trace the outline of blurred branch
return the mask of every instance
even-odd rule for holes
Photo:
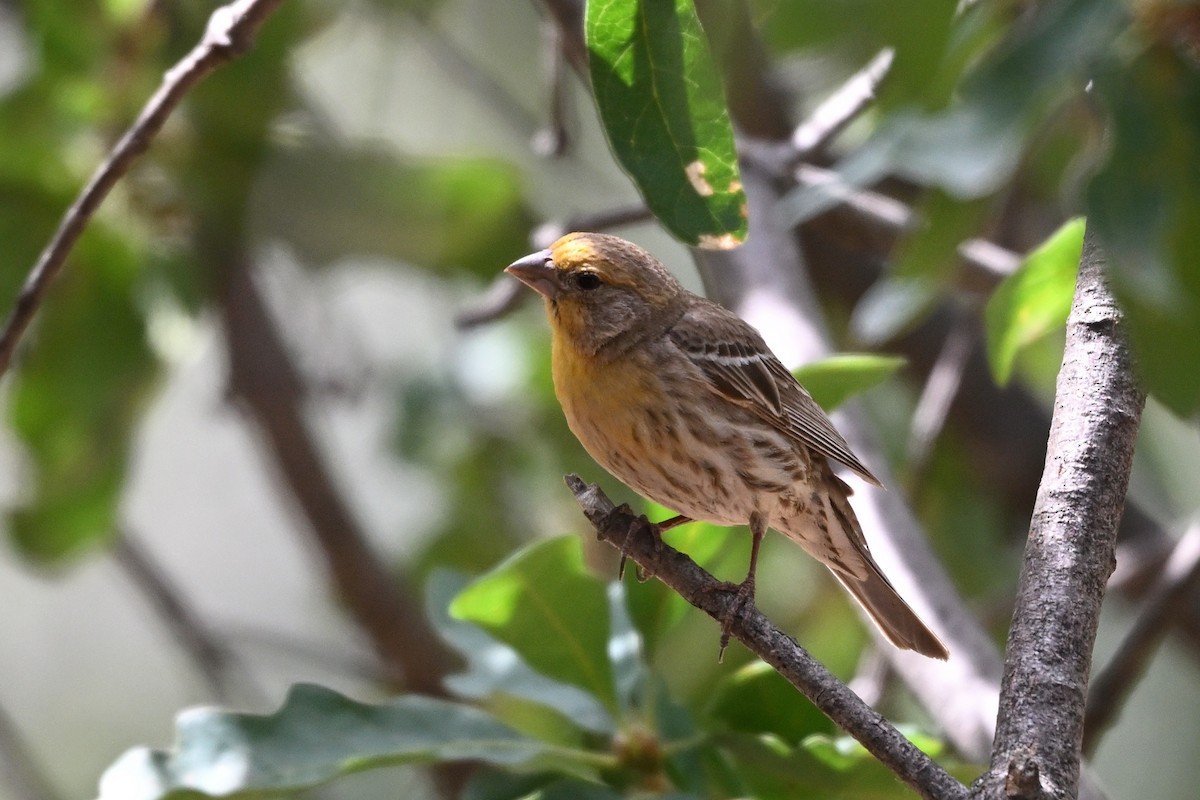
[[[330,584],[371,645],[392,688],[439,697],[447,696],[441,681],[457,661],[432,630],[413,589],[398,570],[391,570],[375,552],[326,466],[305,419],[303,381],[245,262],[231,264],[221,298],[230,368],[230,392],[251,414],[275,465],[304,517],[327,569]],[[457,797],[471,768],[467,764],[447,763],[431,769],[442,796]]]
[[[927,378],[913,415],[908,438],[906,457],[910,485],[917,485],[923,473],[934,444],[942,432],[952,403],[960,388],[967,360],[978,339],[977,318],[965,314],[947,338],[935,363]]]
[[[539,155],[555,157],[564,154],[571,143],[567,121],[567,64],[563,44],[563,32],[560,26],[544,18],[541,24],[548,102],[548,117],[534,134],[532,141],[534,152]]]
[[[428,41],[428,50],[446,72],[473,93],[475,97],[488,106],[501,118],[506,120],[521,135],[528,138],[533,136],[539,127],[538,121],[504,85],[493,77],[491,71],[481,64],[470,52],[437,26],[427,22],[423,15],[414,11],[408,11],[405,16]]]
[[[543,223],[534,230],[530,237],[534,248],[545,248],[565,234],[576,231],[602,232],[613,228],[652,220],[653,216],[643,203],[637,203],[574,216],[564,221]]]
[[[1072,798],[1078,794],[1086,692],[1092,652],[1106,582],[1113,568],[1117,528],[1125,498],[1144,395],[1136,383],[1122,317],[1104,278],[1104,257],[1090,229],[1085,239],[1057,389],[1044,472],[1032,518],[1010,634],[990,771],[976,784],[973,796],[992,798]]]
[[[370,546],[367,538],[328,470],[304,418],[304,384],[247,266],[234,267],[221,300],[228,347],[231,393],[252,415],[289,490],[305,516],[328,569],[332,585],[368,638],[394,688],[437,696],[446,696],[441,681],[454,659],[428,625],[421,606],[401,576],[390,570]]]
[[[280,655],[343,676],[371,683],[379,683],[384,681],[378,661],[362,653],[334,652],[334,647],[327,643],[307,640],[276,629],[240,624],[228,627],[225,634],[228,639],[244,646],[274,651]]]
[[[584,38],[584,0],[537,0],[536,5],[544,12],[559,31],[558,41],[568,62],[585,78],[588,74],[588,57],[586,44]]]
[[[52,787],[46,776],[38,766],[15,722],[3,707],[0,707],[0,773],[5,779],[5,788],[11,793],[13,800],[57,800],[60,796]]]
[[[752,605],[734,617],[730,632],[743,644],[783,676],[825,714],[845,730],[922,797],[929,798],[965,798],[968,790],[928,757],[791,638],[775,627]],[[699,609],[720,621],[725,621],[736,596],[685,555],[664,544],[658,535],[629,536],[629,531],[642,522],[627,506],[616,507],[596,485],[589,485],[573,474],[565,480],[600,539],[615,547]]]
[[[235,0],[212,13],[203,36],[190,52],[166,73],[159,88],[146,104],[136,120],[119,140],[64,215],[54,235],[23,284],[9,317],[0,331],[0,377],[6,372],[21,338],[87,224],[114,185],[127,173],[136,159],[147,150],[154,137],[190,89],[219,66],[239,56],[252,46],[258,30],[284,0]]]
[[[160,565],[125,531],[114,540],[112,555],[120,568],[146,600],[190,657],[217,699],[226,702],[230,701],[238,674],[234,655],[200,619]]]
[[[798,185],[821,190],[842,205],[850,212],[893,233],[900,233],[913,230],[920,225],[920,218],[909,205],[881,193],[855,187],[844,182],[838,172],[809,164],[801,164],[795,168],[794,177]],[[1014,272],[1023,260],[1022,256],[994,243],[979,239],[968,239],[958,245],[957,252],[962,261],[989,285],[993,285]]]
[[[886,47],[822,102],[792,134],[790,146],[798,159],[820,151],[850,123],[874,102],[876,90],[889,71],[894,58],[894,50]]]
[[[1175,547],[1153,590],[1149,592],[1131,629],[1106,667],[1091,683],[1086,709],[1083,744],[1084,753],[1090,755],[1094,753],[1103,735],[1113,723],[1161,642],[1174,615],[1178,613],[1183,602],[1200,577],[1200,523],[1194,522]]]

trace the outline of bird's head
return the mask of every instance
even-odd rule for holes
[[[682,303],[686,291],[656,258],[638,246],[614,236],[596,233],[571,233],[561,238],[549,247],[514,262],[505,270],[544,296],[554,333],[566,337],[576,346],[588,352],[596,352],[620,337],[647,329]]]

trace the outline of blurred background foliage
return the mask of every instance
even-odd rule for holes
[[[288,791],[366,767],[473,757],[492,765],[471,773],[377,770],[334,782],[320,797],[446,796],[469,779],[468,797],[607,797],[633,789],[700,796],[895,797],[906,791],[871,760],[837,738],[828,721],[737,646],[716,664],[716,627],[654,582],[616,585],[615,556],[583,535],[586,528],[560,478],[573,470],[621,500],[638,501],[598,469],[569,435],[550,388],[547,329],[534,306],[461,330],[455,316],[477,309],[503,266],[543,243],[544,228],[624,215],[619,232],[652,249],[694,290],[703,290],[686,248],[636,209],[662,187],[619,168],[552,10],[579,4],[474,0],[292,0],[269,20],[252,50],[198,87],[92,221],[4,383],[0,487],[8,545],[2,567],[0,728],[13,780],[0,782],[3,800],[93,795],[98,774],[130,745],[167,742],[171,711],[198,702],[270,711],[293,682],[314,682],[375,701],[402,687],[468,701],[507,725],[500,734],[471,710],[398,706],[406,720],[465,715],[448,737],[389,742],[380,755],[287,751],[316,771],[266,789]],[[1151,395],[1131,495],[1150,520],[1172,532],[1197,511],[1195,415],[1200,395],[1200,14],[1191,3],[1084,0],[1022,2],[697,1],[739,132],[777,141],[885,46],[895,53],[875,103],[809,162],[907,205],[901,225],[852,214],[813,184],[795,180],[776,209],[814,250],[814,277],[842,349],[902,352],[907,362],[867,357],[848,380],[810,375],[833,399],[854,391],[880,429],[893,467],[957,585],[1002,645],[1044,439],[1084,214],[1105,247]],[[214,4],[196,0],[0,3],[0,298],[12,298],[67,205],[169,67],[198,39]],[[1181,624],[1095,762],[1113,797],[1186,796],[1196,781],[1198,628]],[[874,675],[868,635],[842,595],[799,550],[774,536],[766,542],[758,595],[763,611],[845,679]],[[947,307],[1000,381],[963,379],[960,415],[916,447],[911,421],[940,345],[913,350]],[[690,525],[670,540],[725,579],[741,576],[748,537]],[[371,616],[391,602],[407,603],[429,631],[404,646],[444,651],[426,664],[388,663],[387,622]],[[292,693],[275,731],[361,713],[341,696],[313,688]],[[881,706],[928,748],[957,763],[896,679],[882,678]],[[1133,595],[1153,577],[1170,542],[1125,539],[1119,576]],[[737,54],[761,53],[776,104],[768,110],[737,82]],[[519,758],[454,749],[472,728],[524,742]],[[545,589],[550,614],[540,624],[495,614],[534,585]],[[191,721],[202,748],[242,723],[211,714]],[[1108,606],[1099,661],[1128,621],[1128,597]],[[393,579],[382,595],[358,578],[370,558]],[[1010,258],[963,260],[970,240],[1000,247]],[[151,771],[136,750],[119,763],[134,776]],[[138,571],[135,544],[162,584]],[[747,13],[753,28],[711,24]],[[117,775],[103,796],[128,797]],[[981,453],[980,431],[1002,430]],[[173,617],[162,591],[184,607]]]

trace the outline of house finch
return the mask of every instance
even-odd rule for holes
[[[722,525],[748,524],[752,534],[751,562],[732,615],[752,601],[759,545],[769,526],[781,532],[829,568],[896,646],[944,660],[949,653],[896,592],[870,554],[862,530],[849,503],[850,487],[834,474],[829,461],[836,460],[877,486],[879,482],[854,454],[822,410],[769,349],[757,331],[725,308],[685,290],[656,258],[630,242],[605,234],[573,233],[509,266],[506,270],[543,296],[553,335],[552,364],[555,389],[571,430],[599,464],[634,490],[682,515],[671,521],[703,520]],[[723,628],[727,640],[731,618]]]

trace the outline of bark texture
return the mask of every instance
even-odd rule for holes
[[[1072,798],[1078,795],[1085,700],[1096,630],[1106,582],[1114,568],[1117,529],[1121,518],[1144,396],[1137,384],[1119,310],[1104,279],[1104,257],[1090,233],[1085,240],[1057,391],[1045,466],[1031,522],[1007,652],[991,769],[976,785],[975,796],[991,798]]]

